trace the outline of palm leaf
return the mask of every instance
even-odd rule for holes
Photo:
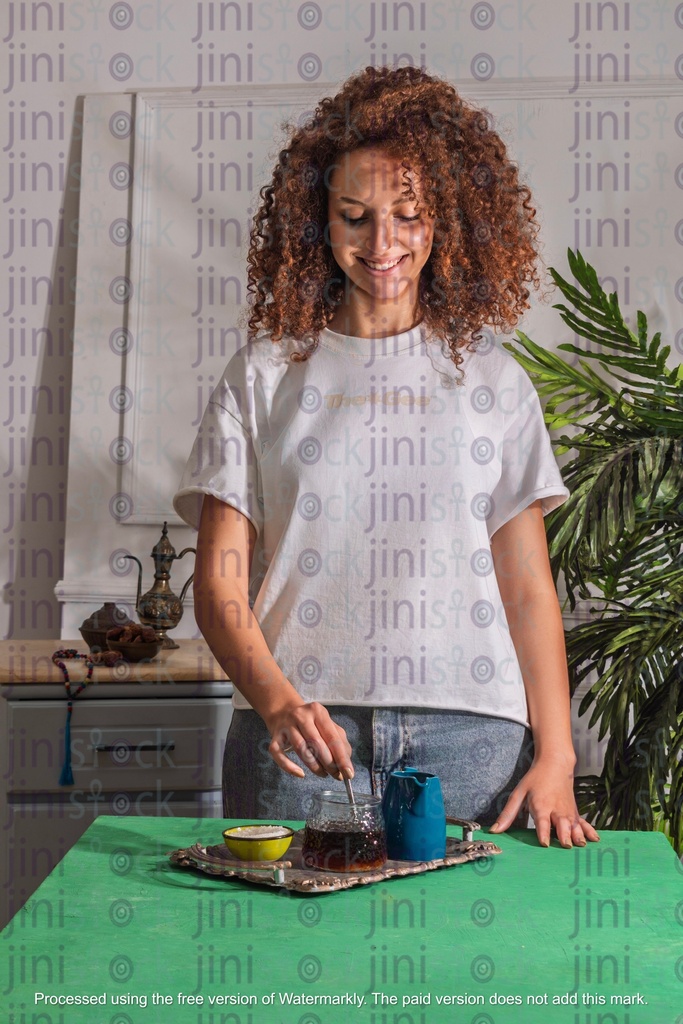
[[[556,434],[553,443],[558,455],[570,456],[561,470],[571,497],[548,517],[546,528],[554,577],[563,576],[570,607],[575,608],[578,599],[600,600],[590,619],[567,631],[567,653],[572,691],[589,682],[578,709],[607,741],[602,772],[575,780],[580,810],[601,828],[662,828],[680,851],[683,842],[683,365],[667,366],[671,351],[658,332],[649,338],[647,317],[638,310],[635,332],[625,323],[616,293],[605,294],[594,268],[577,252],[567,251],[568,264],[577,284],[569,283],[552,267],[549,272],[567,302],[554,305],[566,325],[588,344],[564,342],[550,353],[520,331],[506,347],[530,375],[543,402],[547,427]]]

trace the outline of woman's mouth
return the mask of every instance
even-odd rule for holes
[[[360,257],[356,257],[372,275],[379,276],[384,276],[389,274],[393,271],[406,259],[408,254],[404,254],[399,257],[392,259],[385,259],[381,261],[373,261]]]

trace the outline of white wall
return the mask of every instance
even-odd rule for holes
[[[2,3],[3,160],[0,169],[2,204],[2,311],[0,403],[2,465],[0,634],[17,641],[61,633],[61,609],[53,590],[63,572],[77,245],[107,229],[93,212],[79,221],[80,182],[99,180],[103,172],[95,152],[86,167],[81,160],[82,98],[86,95],[189,88],[198,101],[214,87],[318,83],[322,94],[368,63],[413,62],[451,79],[473,100],[491,96],[490,110],[506,109],[501,127],[512,153],[537,192],[547,262],[566,273],[565,250],[578,245],[630,312],[641,307],[674,345],[673,360],[683,352],[681,305],[683,301],[683,4],[672,2],[472,2],[399,3],[344,0],[320,4],[287,0],[239,3],[196,2],[111,3],[105,0]],[[160,531],[154,526],[134,526],[121,542],[120,527],[95,479],[79,498],[98,526],[77,535],[85,575],[101,577],[103,593],[134,596],[134,575],[122,576],[121,549],[146,557]],[[111,461],[110,438],[103,435],[110,387],[80,394],[80,442],[89,446],[88,459]],[[551,347],[568,336],[557,314],[534,310],[523,327]],[[188,347],[188,386],[197,387],[196,350],[194,341]],[[178,549],[191,542],[191,532],[176,526],[171,538]],[[89,590],[84,614],[101,603]],[[179,629],[191,633],[190,618]],[[110,129],[102,118],[103,139]]]

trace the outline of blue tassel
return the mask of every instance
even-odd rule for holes
[[[66,721],[64,733],[64,745],[65,747],[64,760],[59,780],[59,786],[74,785],[74,780],[71,763],[71,731],[70,726],[71,722],[72,704],[70,700],[68,703]]]

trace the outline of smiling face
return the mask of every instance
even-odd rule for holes
[[[379,149],[363,148],[342,155],[327,173],[328,195],[328,238],[335,261],[346,276],[348,285],[342,302],[329,326],[334,330],[362,337],[387,335],[410,329],[417,322],[418,278],[431,253],[433,237],[433,217],[429,216],[420,202],[419,179],[413,172],[406,172],[399,160]],[[414,191],[414,198],[406,198],[407,181]]]

